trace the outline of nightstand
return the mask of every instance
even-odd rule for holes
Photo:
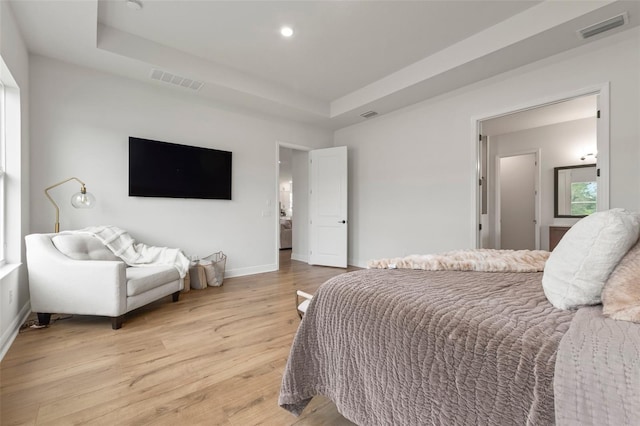
[[[557,245],[564,235],[571,227],[569,226],[549,226],[549,251],[553,251],[553,250]]]

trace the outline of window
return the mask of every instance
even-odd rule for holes
[[[584,216],[592,214],[596,211],[597,193],[597,182],[573,182],[571,185],[571,215],[576,216]]]
[[[2,83],[0,80],[0,267],[5,263],[5,238],[6,216],[6,210],[5,189],[6,185],[5,181],[6,165],[6,144],[5,131],[6,127],[5,116],[5,91]]]

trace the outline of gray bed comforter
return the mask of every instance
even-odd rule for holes
[[[540,425],[554,424],[554,369],[559,343],[568,329],[575,312],[557,310],[549,304],[543,293],[540,273],[431,272],[412,270],[364,270],[341,275],[323,284],[316,294],[299,327],[283,377],[279,401],[280,406],[299,415],[314,395],[322,394],[334,401],[339,412],[359,425]]]
[[[625,321],[617,321],[603,316],[601,306],[579,308],[572,322],[570,328],[561,341],[556,362],[554,382],[554,390],[556,409],[556,421],[558,426],[634,426],[640,424],[640,325]]]

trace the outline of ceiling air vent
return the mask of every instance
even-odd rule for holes
[[[179,76],[168,72],[157,69],[153,69],[150,76],[151,79],[178,86],[196,91],[200,90],[205,83],[198,81],[184,77]]]
[[[627,12],[621,14],[603,21],[577,31],[581,38],[586,39],[601,33],[623,25],[628,21],[628,17]]]
[[[378,115],[378,113],[374,111],[368,111],[359,115],[362,117],[367,119],[370,118],[371,118],[377,115]]]

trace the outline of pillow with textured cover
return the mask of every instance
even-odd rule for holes
[[[63,254],[75,260],[101,260],[116,261],[121,259],[114,255],[113,252],[95,237],[91,235],[75,234],[58,234],[52,238],[53,245]]]
[[[560,309],[575,309],[582,306],[600,304],[603,286],[613,270],[627,252],[636,242],[640,234],[640,218],[639,214],[620,209],[613,209],[607,211],[597,212],[580,220],[566,233],[549,257],[543,274],[542,283],[546,297],[553,306]]]
[[[613,271],[605,285],[602,294],[603,314],[613,319],[640,323],[640,241],[638,241],[623,258]]]

